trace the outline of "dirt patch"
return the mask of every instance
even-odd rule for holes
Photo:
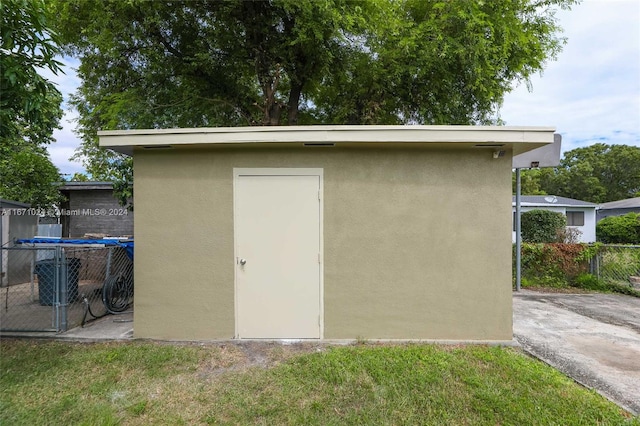
[[[197,373],[200,378],[206,380],[211,380],[228,372],[240,372],[255,368],[265,369],[274,367],[287,361],[296,356],[305,354],[325,352],[334,347],[355,346],[364,345],[368,347],[391,346],[402,346],[416,344],[405,342],[390,342],[372,341],[356,342],[347,344],[316,342],[256,341],[239,341],[235,342],[193,343],[198,346],[215,347],[219,349],[215,351],[207,351],[207,357],[200,362]],[[462,344],[445,344],[441,349],[454,351],[468,345]]]
[[[275,342],[243,341],[241,342],[229,342],[214,344],[205,344],[209,346],[215,346],[220,350],[210,352],[204,360],[199,365],[199,376],[204,379],[209,379],[231,371],[243,371],[253,368],[271,368],[297,355],[324,351],[328,349],[328,345],[315,342],[301,342],[289,343]]]

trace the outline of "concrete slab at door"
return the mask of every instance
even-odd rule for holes
[[[268,174],[249,174],[236,171],[234,193],[235,203],[236,269],[236,334],[240,338],[320,338],[321,310],[320,245],[321,216],[320,203],[321,175],[289,174],[272,169]]]

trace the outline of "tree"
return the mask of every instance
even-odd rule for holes
[[[90,180],[86,173],[85,173],[78,172],[74,173],[70,180],[72,182],[86,182],[90,181]]]
[[[521,171],[522,195],[539,195],[552,194],[597,203],[612,201],[640,196],[640,147],[621,145],[608,145],[600,143],[586,147],[579,148],[566,152],[560,162],[560,167],[529,170]],[[515,173],[513,179],[513,190],[515,194]]]
[[[544,243],[559,242],[558,240],[564,237],[563,232],[566,226],[566,218],[562,213],[545,210],[536,209],[522,213],[521,218],[521,225],[522,241],[528,243]]]
[[[0,164],[0,194],[3,198],[28,203],[35,207],[39,207],[47,210],[61,201],[61,196],[54,183],[61,181],[59,171],[51,162],[48,157],[38,150],[25,145],[21,150],[14,152]]]
[[[89,171],[123,167],[123,157],[97,149],[96,130],[115,129],[256,125],[331,124],[466,124],[495,122],[504,94],[542,69],[546,61],[555,57],[563,43],[554,16],[554,7],[569,8],[573,0],[510,0],[479,2],[462,0],[445,2],[366,0],[175,1],[171,2],[58,0],[53,2],[67,53],[81,57],[79,73],[82,83],[72,102],[79,112],[79,129],[84,144],[77,154]]]
[[[52,183],[61,180],[57,169],[51,162],[46,151],[46,145],[52,141],[53,130],[58,127],[62,112],[60,106],[62,96],[52,83],[38,74],[38,69],[47,69],[54,73],[60,72],[60,63],[53,58],[59,51],[55,39],[55,35],[48,26],[46,5],[43,0],[2,0],[1,7],[0,90],[0,196],[36,206],[50,208],[51,204],[59,200],[59,193]]]
[[[640,195],[640,147],[621,145],[610,145],[599,143],[586,147],[578,148],[565,153],[558,167],[554,169],[554,173],[545,176],[540,183],[542,188],[551,194],[598,203],[636,197]]]
[[[521,195],[547,195],[547,192],[544,191],[542,187],[542,181],[552,170],[548,168],[543,168],[539,169],[527,169],[521,170]],[[512,193],[516,194],[516,175],[514,171],[512,174]]]

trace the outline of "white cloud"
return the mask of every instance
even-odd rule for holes
[[[525,87],[519,87],[506,97],[500,116],[510,125],[556,125],[559,133],[563,134],[563,151],[597,142],[626,144],[640,146],[640,2],[633,0],[603,1],[586,1],[576,6],[570,11],[558,12],[559,21],[568,40],[557,61],[549,64],[543,74],[532,79],[533,90],[530,94]]]
[[[48,151],[52,161],[59,169],[62,174],[66,177],[70,177],[77,172],[81,173],[85,171],[81,163],[69,160],[76,148],[80,145],[80,141],[73,131],[77,117],[77,113],[71,110],[68,103],[70,95],[74,94],[80,83],[80,79],[76,76],[75,68],[80,65],[78,59],[65,57],[63,58],[56,58],[61,62],[64,73],[59,73],[55,75],[51,72],[47,70],[41,70],[41,75],[56,84],[63,96],[63,103],[64,115],[60,123],[63,129],[59,130],[55,130],[53,134],[55,141],[48,146]]]
[[[75,125],[74,120],[77,119],[77,112],[66,110],[64,115],[61,121],[62,129],[54,131],[53,136],[55,140],[48,148],[49,153],[52,161],[66,178],[70,178],[75,173],[85,173],[84,168],[80,162],[69,160],[74,153],[80,142],[78,138],[73,132]]]

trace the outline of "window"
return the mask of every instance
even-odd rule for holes
[[[566,212],[567,220],[567,226],[584,226],[584,212],[582,211],[568,211]]]

